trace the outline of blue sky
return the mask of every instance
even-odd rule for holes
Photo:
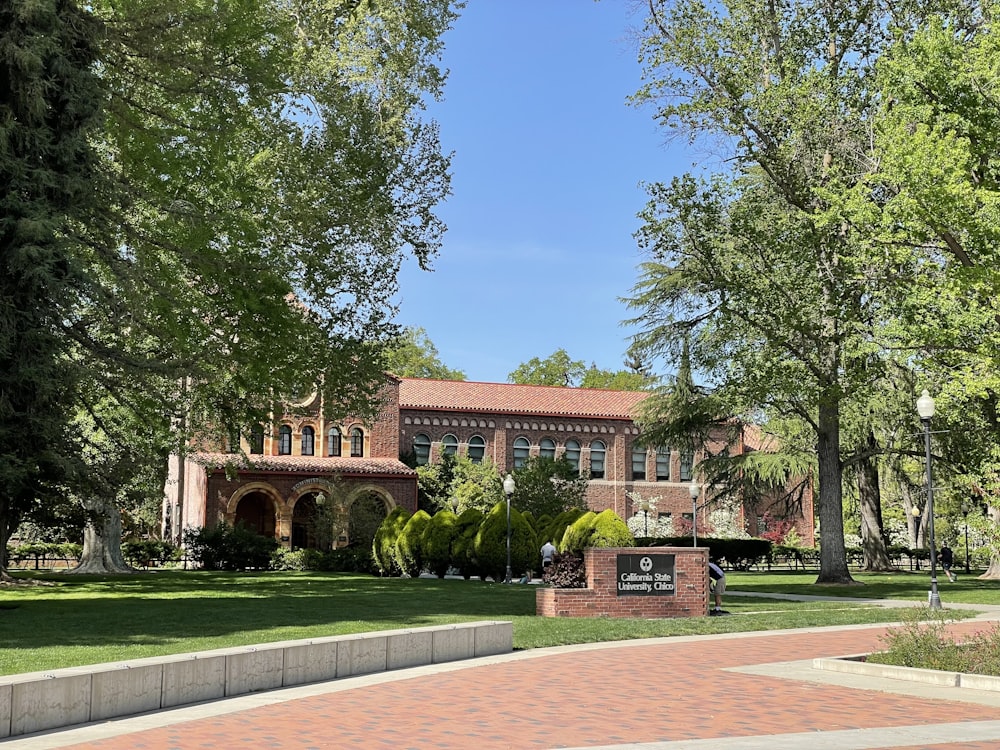
[[[503,382],[520,363],[565,349],[573,359],[611,370],[622,369],[630,331],[620,323],[631,314],[618,300],[636,283],[640,253],[632,235],[639,225],[636,215],[647,201],[640,182],[664,181],[691,168],[691,158],[657,131],[650,109],[627,106],[625,99],[640,86],[640,67],[628,31],[642,22],[627,0],[472,0],[446,36],[443,66],[450,70],[444,101],[430,105],[428,114],[439,122],[444,151],[453,151],[452,196],[437,211],[449,228],[431,273],[421,272],[414,261],[407,264],[400,275],[399,324],[424,328],[446,366],[464,371],[469,380]]]

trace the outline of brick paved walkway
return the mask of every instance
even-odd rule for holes
[[[1000,746],[1000,694],[952,688],[909,688],[909,694],[804,680],[802,665],[769,667],[780,675],[753,673],[756,666],[877,650],[884,627],[862,627],[669,639],[544,650],[542,657],[528,652],[476,661],[474,666],[443,665],[269,693],[8,741],[11,748],[63,748],[114,750],[221,748],[308,750],[316,748],[365,748],[373,750],[514,750],[537,748],[605,748],[613,746],[647,750],[750,750],[758,747],[773,750],[858,750],[865,748],[957,750],[997,750]],[[954,625],[960,631],[991,627],[993,623],[974,621]]]

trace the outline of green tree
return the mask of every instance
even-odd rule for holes
[[[508,382],[517,384],[574,387],[581,381],[586,371],[585,362],[571,360],[567,352],[563,349],[559,349],[545,359],[533,358],[508,374]]]
[[[424,568],[423,535],[431,520],[431,516],[423,510],[418,510],[409,518],[397,537],[395,547],[396,561],[403,573],[412,577],[418,577]]]
[[[511,504],[520,511],[530,513],[535,517],[546,515],[551,517],[556,516],[566,510],[584,508],[587,482],[572,465],[563,457],[556,459],[539,456],[533,456],[528,459],[523,466],[514,470],[512,476],[515,482],[515,490],[511,498]]]
[[[74,413],[73,395],[78,376],[63,329],[86,282],[71,236],[74,228],[93,217],[99,172],[97,155],[91,144],[100,126],[104,90],[97,74],[98,46],[103,31],[90,14],[72,2],[57,0],[11,0],[0,5],[0,207],[0,411],[0,439],[5,447],[0,458],[0,575],[6,576],[6,543],[21,514],[38,499],[52,498],[60,481],[67,481],[79,473],[78,449],[67,430]]]
[[[449,510],[441,510],[434,514],[424,529],[421,544],[424,566],[439,578],[444,578],[448,570],[454,563],[453,547],[457,534],[457,516]]]
[[[286,4],[247,0],[211,8],[191,2],[117,4],[100,1],[83,9],[68,3],[13,3],[3,6],[1,51],[12,88],[0,88],[0,118],[32,132],[3,129],[2,167],[15,189],[5,194],[1,236],[11,267],[10,332],[11,351],[39,352],[30,369],[40,380],[28,406],[45,415],[51,426],[33,425],[18,462],[35,476],[10,465],[10,494],[0,502],[0,526],[9,531],[18,508],[47,490],[41,476],[86,484],[82,471],[67,471],[80,451],[58,433],[81,408],[77,367],[90,374],[99,394],[135,412],[131,423],[171,431],[179,449],[190,433],[213,427],[234,436],[263,421],[275,400],[314,387],[322,392],[328,416],[375,413],[387,346],[399,332],[389,317],[400,263],[410,253],[426,268],[438,249],[443,228],[432,208],[448,191],[448,158],[441,153],[436,127],[420,117],[425,96],[440,96],[445,75],[436,67],[441,35],[455,17],[451,0],[394,3]],[[0,429],[26,431],[25,421],[0,414]],[[14,363],[4,371],[27,387],[33,381]]]
[[[598,369],[594,363],[586,370],[579,384],[581,388],[628,391],[650,390],[654,385],[655,379],[640,372],[625,370],[613,371]]]
[[[767,5],[735,0],[707,6],[697,1],[650,0],[641,53],[649,75],[635,101],[655,104],[659,121],[694,140],[710,139],[725,150],[726,170],[707,180],[686,177],[653,187],[639,241],[652,252],[632,301],[643,310],[639,351],[676,358],[683,342],[690,341],[692,361],[735,412],[747,422],[761,408],[811,425],[817,448],[821,550],[820,582],[850,582],[843,536],[842,423],[847,406],[865,403],[883,377],[884,357],[879,345],[888,318],[878,291],[897,270],[886,252],[872,252],[866,235],[846,215],[847,196],[862,183],[880,157],[870,149],[873,120],[881,101],[874,65],[892,42],[892,28],[912,28],[928,5],[856,2]]]
[[[396,553],[396,545],[397,539],[411,517],[411,512],[400,506],[396,506],[385,518],[376,532],[372,542],[372,555],[381,576],[398,576],[401,572]]]
[[[387,363],[388,370],[398,377],[465,381],[467,375],[462,371],[449,368],[440,361],[438,351],[423,328],[408,327],[390,344]]]
[[[483,519],[475,538],[474,549],[481,576],[491,576],[496,583],[505,580],[507,556],[507,516],[506,503],[501,502],[496,504]],[[534,566],[537,556],[535,532],[517,509],[512,507],[510,513],[511,541],[511,564],[512,576],[519,579]]]

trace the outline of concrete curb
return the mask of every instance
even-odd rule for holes
[[[0,738],[25,734],[272,689],[431,664],[504,654],[513,652],[513,627],[510,621],[481,621],[448,625],[344,635],[156,657],[0,677]]]
[[[863,660],[867,654],[860,654],[829,658],[818,658],[811,661],[814,669],[846,673],[858,675],[910,681],[942,687],[955,687],[1000,692],[1000,677],[965,673],[869,663]]]

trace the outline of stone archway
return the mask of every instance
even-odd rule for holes
[[[372,485],[366,485],[358,488],[351,492],[348,498],[348,513],[347,538],[340,541],[340,545],[351,544],[370,546],[376,531],[384,519],[396,504],[390,493],[383,488]]]
[[[234,526],[240,525],[265,537],[276,538],[280,529],[279,522],[283,505],[282,498],[271,485],[259,482],[246,485],[233,493],[227,504],[226,521]]]
[[[327,551],[336,547],[338,538],[346,532],[346,508],[336,485],[320,480],[314,480],[296,485],[295,491],[288,499],[288,519],[290,531],[290,546],[294,549],[306,548]]]

